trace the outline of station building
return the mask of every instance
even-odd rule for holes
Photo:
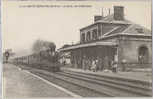
[[[62,53],[70,53],[70,58],[72,66],[72,67],[77,68],[84,68],[83,66],[84,62],[83,61],[87,60],[91,62],[96,59],[100,60],[103,64],[103,68],[106,69],[110,69],[110,61],[116,61],[119,69],[120,67],[121,71],[123,67],[123,62],[127,69],[128,68],[151,68],[152,66],[152,35],[151,31],[144,27],[134,23],[124,18],[124,7],[122,6],[114,6],[114,13],[104,17],[102,16],[94,16],[94,23],[80,29],[80,42],[71,46],[64,48],[58,50]]]

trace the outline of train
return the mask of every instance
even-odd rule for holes
[[[55,51],[53,52],[51,52],[47,50],[44,51],[42,51],[28,55],[27,56],[17,57],[13,59],[13,63],[16,65],[20,65],[27,66],[33,68],[41,69],[43,70],[47,70],[52,72],[56,72],[60,71],[61,64],[60,63],[59,61],[58,63],[59,53]]]

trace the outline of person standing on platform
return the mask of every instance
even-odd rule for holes
[[[87,66],[88,65],[87,61],[88,63],[87,58],[86,56],[84,60],[85,62],[84,70],[87,70]]]
[[[102,71],[103,67],[102,61],[103,62],[101,58],[99,56],[98,58],[98,70],[101,71]]]
[[[117,62],[116,61],[112,61],[111,66],[112,64],[112,72],[117,73]]]
[[[93,59],[92,64],[91,70],[94,72],[96,72],[96,61],[94,60]]]
[[[89,58],[87,58],[86,63],[86,69],[89,70],[89,64],[90,66],[89,62]]]
[[[96,68],[95,66],[96,70],[95,68],[96,72],[99,70],[98,62],[98,59],[96,59],[95,62]]]
[[[122,61],[122,71],[125,72],[126,70],[126,60],[124,58]]]
[[[84,71],[85,69],[85,56],[83,56],[82,65]]]
[[[88,69],[91,70],[92,64],[92,59],[89,59],[89,65]]]
[[[105,69],[108,70],[109,68],[109,61],[108,56],[105,56],[104,61],[104,71]]]
[[[101,64],[100,63],[100,58],[98,57],[96,61],[97,72],[98,70],[99,72]]]
[[[103,69],[103,62],[102,58],[99,58],[99,70],[102,71]]]

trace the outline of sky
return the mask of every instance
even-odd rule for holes
[[[3,1],[2,4],[2,52],[6,49],[12,49],[14,53],[15,52],[19,54],[27,54],[31,53],[31,49],[33,44],[35,40],[40,39],[54,42],[56,44],[57,48],[57,49],[61,47],[65,44],[72,44],[72,42],[76,43],[80,40],[80,36],[79,29],[84,27],[93,23],[94,21],[93,19],[94,15],[101,15],[102,13],[102,7],[105,17],[108,13],[108,9],[110,8],[111,9],[111,13],[113,13],[113,6],[120,5],[120,6],[124,6],[124,10],[125,18],[136,23],[141,25],[149,29],[151,29],[151,1],[147,0],[147,1],[140,0],[142,1],[135,0],[137,1],[126,1],[122,2],[118,0],[117,2],[100,1],[94,2],[96,1],[84,1],[78,2],[78,1],[74,3],[74,1],[65,2],[61,1],[60,2],[52,1]],[[32,8],[24,7],[22,7],[28,5],[49,5],[51,6],[56,5],[61,6],[59,7],[39,7],[41,8],[31,7]],[[62,7],[65,5],[89,5],[86,7]]]

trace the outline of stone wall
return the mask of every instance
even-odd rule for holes
[[[128,62],[128,66],[134,66],[138,67],[151,66],[152,60],[152,44],[151,39],[144,38],[128,37],[121,37],[123,38],[119,39],[118,54],[119,63],[121,63],[124,58],[126,61],[127,64]],[[139,64],[138,58],[139,54],[139,48],[142,46],[144,46],[148,48],[148,63],[146,64]]]

